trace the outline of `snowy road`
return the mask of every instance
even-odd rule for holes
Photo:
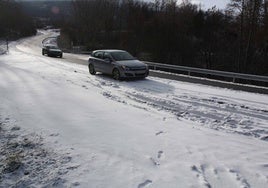
[[[152,187],[239,187],[267,187],[268,183],[268,96],[201,85],[149,77],[143,80],[117,82],[106,76],[99,74],[95,76],[89,76],[87,66],[82,65],[86,56],[73,56],[67,53],[64,59],[50,58],[42,55],[39,42],[44,37],[40,35],[26,40],[18,44],[14,44],[9,55],[0,56],[0,120],[7,118],[25,131],[43,134],[47,143],[52,147],[69,150],[72,156],[72,162],[78,166],[62,175],[68,180],[62,186],[95,187],[131,187],[135,188]],[[69,63],[74,59],[82,63],[78,64]]]

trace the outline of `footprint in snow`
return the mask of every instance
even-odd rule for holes
[[[120,88],[120,86],[118,85],[112,85],[113,88]]]
[[[159,160],[161,158],[164,152],[162,151],[158,151],[158,156],[157,156]]]
[[[251,187],[247,180],[243,177],[242,176],[237,170],[233,169],[229,169],[229,173],[233,174],[238,183],[238,185],[239,183],[241,187],[245,188],[249,188]]]
[[[82,86],[83,88],[88,89],[87,86],[83,85]]]
[[[156,161],[153,157],[150,157],[150,159],[155,166],[160,166],[160,163]]]
[[[79,182],[76,182],[72,183],[72,186],[76,186],[74,187],[80,186],[80,183]]]
[[[48,136],[55,137],[59,136],[59,133],[53,133]]]
[[[152,183],[152,180],[147,179],[147,180],[142,183],[141,182],[138,186],[138,188],[143,188]]]
[[[154,134],[157,136],[164,133],[163,131],[160,131]]]
[[[268,164],[264,164],[260,166],[263,166],[261,167],[268,168]]]
[[[261,137],[261,140],[266,141],[268,141],[268,136],[265,136]]]
[[[160,165],[159,161],[154,158],[152,157],[150,157],[151,162],[156,166],[160,166]],[[160,159],[162,158],[164,152],[160,150],[161,151],[158,151],[157,155],[157,159],[161,160]]]
[[[208,181],[205,174],[205,165],[201,165],[199,166],[193,165],[191,168],[192,171],[196,173],[196,177],[199,179],[200,183],[206,187],[206,188],[210,188],[212,187],[210,183]]]

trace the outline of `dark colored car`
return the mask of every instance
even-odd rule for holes
[[[54,57],[58,57],[62,58],[63,54],[61,50],[56,46],[52,45],[45,45],[44,47],[43,45],[42,51],[42,55],[52,56]]]
[[[95,50],[97,51],[93,51],[91,56],[88,61],[88,66],[90,74],[94,75],[97,72],[101,72],[107,74],[112,75],[113,78],[117,80],[124,78],[144,78],[148,76],[149,75],[149,71],[148,66],[144,63],[136,59],[131,55],[127,52],[122,50]]]

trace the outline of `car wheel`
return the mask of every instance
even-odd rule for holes
[[[62,58],[64,56],[62,54],[58,57]]]
[[[45,55],[45,53],[43,49],[42,51],[42,55]]]
[[[95,75],[96,73],[96,72],[93,65],[91,63],[89,66],[89,72],[91,75]]]
[[[116,68],[115,68],[112,73],[112,75],[113,79],[118,80],[120,80],[120,73],[118,69]]]

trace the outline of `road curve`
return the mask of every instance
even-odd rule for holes
[[[218,80],[206,79],[197,77],[189,76],[178,74],[173,74],[161,71],[158,71],[150,70],[150,76],[180,81],[208,85],[218,87],[244,91],[251,92],[255,93],[268,94],[268,88],[266,87],[257,86],[251,85],[247,85],[229,82],[219,81]],[[29,38],[25,39],[26,40],[21,40],[20,44],[24,46],[26,46],[32,50],[27,50],[25,51],[24,49],[17,47],[19,50],[39,56],[41,55],[42,41],[46,38],[55,36],[57,34],[49,32],[44,31],[40,31],[39,34],[33,37],[29,40]],[[65,53],[64,53],[63,57],[60,61],[67,61],[73,63],[84,65],[85,65],[89,64],[87,63],[88,55]]]

